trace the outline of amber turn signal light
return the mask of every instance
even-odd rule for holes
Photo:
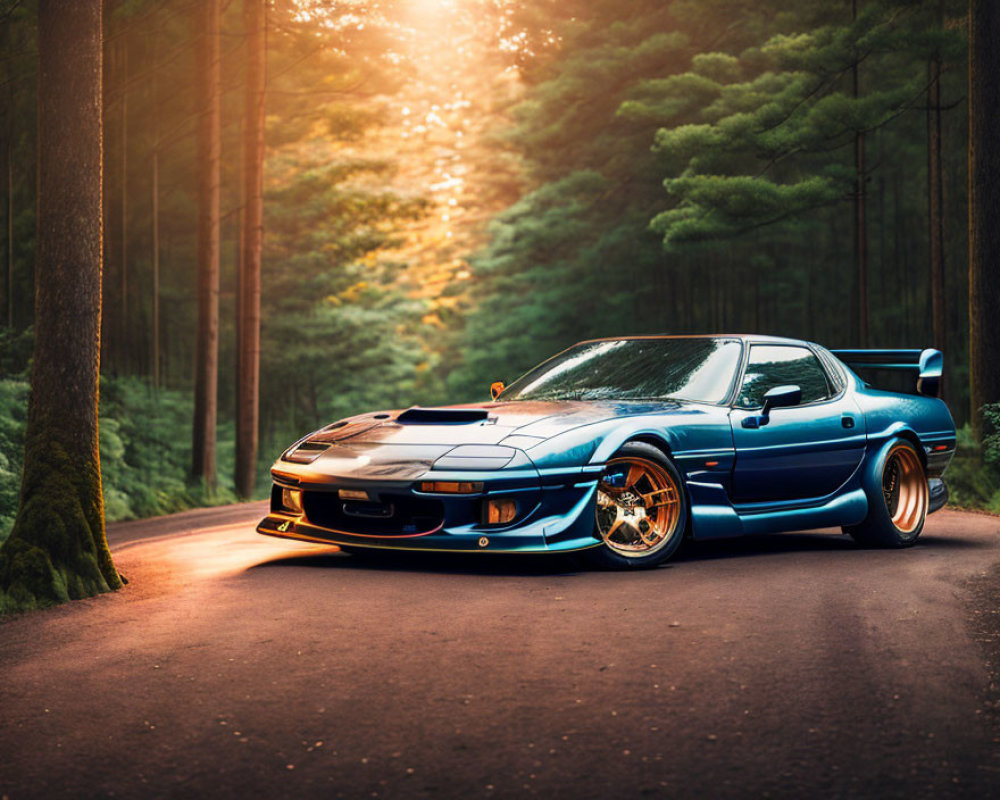
[[[485,505],[485,523],[491,525],[504,524],[512,521],[516,515],[517,507],[516,502],[512,500],[498,499],[500,500],[488,500]]]
[[[420,483],[419,487],[421,492],[438,493],[471,494],[481,492],[483,488],[483,482],[458,482],[430,481]]]

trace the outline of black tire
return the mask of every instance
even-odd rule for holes
[[[658,495],[662,501],[653,500],[643,503],[640,510],[637,503],[626,510],[628,503],[609,505],[601,506],[600,498],[595,513],[595,536],[604,541],[600,546],[583,551],[582,556],[587,564],[603,569],[623,570],[653,568],[667,561],[678,550],[688,525],[688,503],[682,478],[678,470],[662,451],[652,445],[641,442],[628,442],[608,462],[602,481],[615,469],[619,473],[627,465],[646,470],[647,474],[636,481],[638,487],[647,486],[651,490],[644,496],[640,487],[630,494],[628,486],[616,496],[642,498]],[[651,530],[656,531],[657,523],[650,523],[645,511],[661,508],[657,513],[657,521],[666,521],[662,537],[644,551],[640,549],[646,543],[645,534]],[[621,526],[638,536],[642,543],[615,542],[614,537]],[[612,537],[606,538],[602,530],[602,520],[606,520],[609,513],[614,514],[617,523],[611,522]],[[633,513],[637,513],[635,526],[622,514],[631,518]],[[644,522],[647,526],[645,531],[639,533]],[[662,487],[657,487],[657,481],[662,481]],[[632,474],[630,470],[626,475],[626,480]],[[605,499],[611,496],[607,493],[603,493]]]
[[[844,528],[859,544],[867,547],[890,548],[904,548],[914,545],[924,526],[929,500],[929,489],[921,457],[915,447],[906,439],[898,438],[891,443],[873,476],[867,479],[864,487],[868,500],[869,509],[866,519],[858,525]]]

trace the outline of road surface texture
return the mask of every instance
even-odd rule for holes
[[[264,538],[252,532],[264,505],[254,504],[111,527],[116,563],[131,582],[122,592],[12,619],[0,625],[0,797],[304,797],[827,798],[1000,798],[1000,692],[996,689],[1000,519],[983,515],[944,511],[931,517],[918,546],[906,551],[868,551],[833,531],[691,545],[666,568],[634,574],[583,571],[565,557],[357,557],[324,547]]]

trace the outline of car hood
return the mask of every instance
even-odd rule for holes
[[[346,444],[353,443],[378,443],[398,445],[421,445],[506,444],[525,449],[547,439],[575,428],[616,418],[665,413],[679,410],[688,404],[683,401],[630,402],[588,401],[515,401],[464,405],[366,414],[336,423],[308,436],[309,441]]]

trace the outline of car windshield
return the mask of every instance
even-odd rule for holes
[[[741,357],[742,345],[737,339],[691,338],[647,338],[606,340],[582,343],[570,348],[532,370],[507,387],[500,396],[500,400],[631,400],[683,399],[718,404],[727,397],[735,377]]]

